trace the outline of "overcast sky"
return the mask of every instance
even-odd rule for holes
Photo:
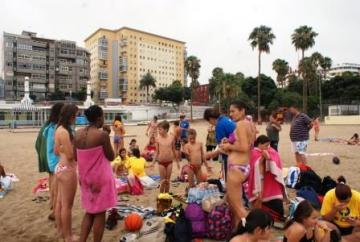
[[[276,38],[269,54],[264,54],[262,58],[263,73],[275,77],[272,67],[272,62],[277,58],[282,58],[288,61],[292,67],[296,67],[299,55],[291,44],[290,37],[294,29],[302,25],[310,26],[319,33],[314,47],[304,54],[309,55],[316,50],[325,55],[331,57],[335,64],[346,62],[360,63],[360,1],[354,0],[244,0],[226,1],[198,0],[98,0],[2,0],[0,10],[0,31],[20,34],[22,30],[37,32],[39,36],[57,39],[75,40],[79,45],[84,46],[84,39],[100,27],[114,29],[124,26],[130,27],[185,41],[187,47],[188,55],[196,55],[201,61],[200,83],[207,83],[213,68],[220,66],[227,72],[242,72],[247,76],[257,74],[257,53],[250,48],[248,37],[253,28],[260,25],[266,25],[272,28]]]

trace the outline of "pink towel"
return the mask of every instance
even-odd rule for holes
[[[102,145],[97,147],[86,149],[77,149],[77,154],[79,178],[81,193],[81,197],[82,207],[89,213],[96,213],[103,212],[116,205],[117,195],[116,196],[115,182],[110,163],[105,156]]]
[[[286,191],[283,177],[282,172],[282,163],[280,159],[279,155],[271,146],[268,150],[271,159],[266,161],[264,180],[262,182],[262,176],[260,170],[261,150],[257,148],[253,148],[251,152],[250,161],[250,172],[248,180],[248,196],[250,201],[256,200],[258,192],[262,191],[262,201],[265,202],[275,199],[283,199],[286,195]],[[261,187],[265,184],[263,188]]]

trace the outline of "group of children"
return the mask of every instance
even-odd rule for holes
[[[112,163],[113,171],[115,176],[135,175],[139,177],[146,176],[145,168],[153,168],[157,162],[160,175],[160,193],[168,193],[170,189],[170,181],[174,160],[176,163],[177,169],[180,170],[180,162],[183,156],[189,161],[189,169],[188,175],[189,187],[193,187],[197,184],[195,181],[199,182],[203,181],[203,176],[201,168],[204,164],[208,172],[212,172],[211,168],[205,158],[204,147],[202,142],[197,141],[196,137],[197,135],[196,130],[189,128],[187,129],[181,128],[178,121],[173,121],[173,129],[171,133],[169,132],[170,128],[170,123],[166,121],[157,122],[156,116],[149,125],[146,133],[150,140],[142,153],[139,148],[135,139],[131,140],[127,151],[124,147],[120,148],[115,159]],[[119,120],[115,120],[113,126],[113,130],[116,130],[115,123]],[[186,134],[184,139],[184,130]],[[115,140],[114,138],[114,148],[115,146]]]

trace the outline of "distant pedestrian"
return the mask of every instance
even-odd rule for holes
[[[307,163],[306,156],[305,156],[307,149],[309,138],[309,131],[311,130],[312,126],[312,122],[308,115],[301,113],[296,105],[292,105],[289,109],[290,113],[293,115],[293,119],[291,124],[290,133],[290,137],[292,144],[293,150],[295,154],[295,158],[296,160],[297,166],[301,167]]]

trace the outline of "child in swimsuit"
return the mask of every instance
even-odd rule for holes
[[[210,174],[212,172],[211,168],[208,164],[205,158],[204,154],[203,145],[201,142],[197,142],[196,139],[196,131],[193,129],[189,129],[188,134],[188,141],[189,141],[184,147],[184,153],[186,154],[188,161],[189,159],[190,170],[188,174],[188,179],[190,188],[195,186],[194,177],[195,175],[197,183],[204,182],[203,180],[201,168],[202,164],[204,163],[207,170]]]
[[[170,189],[170,181],[172,170],[172,165],[174,158],[177,162],[177,166],[179,170],[180,168],[179,161],[176,157],[175,146],[175,140],[173,136],[168,134],[169,128],[170,127],[169,122],[165,121],[161,121],[158,126],[158,136],[156,139],[156,150],[153,162],[157,161],[159,166],[160,178],[160,193],[168,193]]]

